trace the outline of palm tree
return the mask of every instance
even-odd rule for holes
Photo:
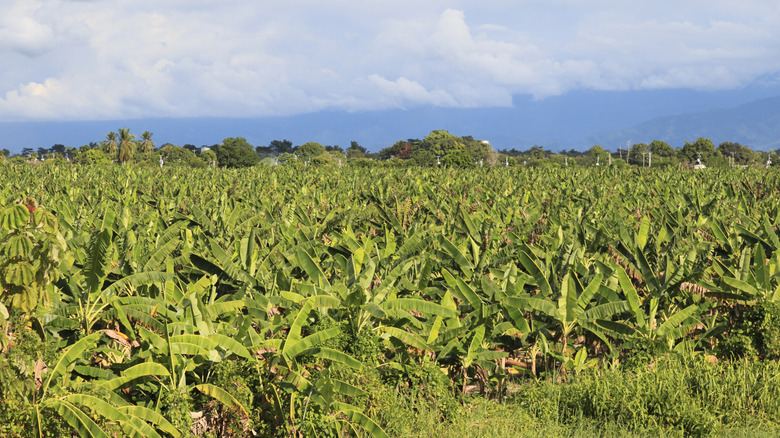
[[[107,143],[105,143],[105,150],[111,159],[113,160],[118,152],[117,137],[115,132],[111,131],[106,136]]]
[[[150,156],[154,152],[155,144],[151,138],[153,134],[148,131],[144,131],[141,135],[142,142],[141,146],[141,150],[145,155]]]
[[[134,140],[136,136],[135,134],[130,134],[128,127],[119,129],[119,133],[120,161],[124,164],[128,161],[132,159],[135,152],[136,144]]]

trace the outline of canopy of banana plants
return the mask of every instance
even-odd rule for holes
[[[604,364],[630,361],[633,352],[689,351],[720,358],[748,356],[770,359],[780,356],[780,337],[766,322],[780,298],[779,174],[773,170],[751,169],[704,172],[682,169],[529,168],[439,169],[255,167],[237,170],[46,164],[37,166],[3,165],[0,192],[0,389],[20,415],[0,426],[1,435],[82,436],[280,436],[389,435],[372,405],[372,392],[359,377],[371,372],[402,387],[420,385],[420,372],[458,393],[502,394],[511,382],[554,376],[558,381]]]

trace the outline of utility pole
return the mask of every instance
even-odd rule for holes
[[[631,141],[631,140],[629,139],[626,144],[627,151],[626,162],[628,165],[629,163],[630,145]]]

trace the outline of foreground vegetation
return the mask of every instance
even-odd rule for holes
[[[269,166],[237,170],[68,165],[54,163],[0,166],[5,183],[0,189],[0,326],[0,393],[0,433],[4,436],[122,435],[165,436],[314,436],[367,435],[376,436],[611,435],[777,434],[779,415],[780,308],[778,174],[774,169],[664,170],[613,168],[543,168],[427,169]]]

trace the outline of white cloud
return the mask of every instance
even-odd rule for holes
[[[17,1],[5,7],[3,13],[0,17],[0,51],[7,51],[16,52],[28,56],[38,56],[50,50],[55,40],[52,28],[40,22],[33,17],[40,4],[32,1],[27,2]]]
[[[389,80],[379,75],[373,74],[368,77],[368,82],[380,90],[382,95],[391,101],[386,106],[388,107],[396,107],[403,106],[407,103],[432,105],[446,107],[457,106],[457,101],[445,91],[441,89],[430,91],[417,82],[401,77],[394,81]]]
[[[164,116],[253,116],[294,114],[328,109],[359,110],[426,105],[451,107],[510,106],[514,94],[530,94],[540,99],[580,88],[615,90],[651,88],[718,89],[740,87],[761,77],[776,77],[780,70],[780,6],[772,0],[750,0],[741,2],[693,0],[688,2],[662,1],[641,5],[611,0],[596,0],[586,4],[572,0],[511,2],[499,0],[410,2],[376,0],[357,4],[344,0],[325,3],[312,0],[257,2],[248,0],[208,1],[68,1],[0,0],[4,3],[0,26],[0,120],[61,119],[101,119]]]

